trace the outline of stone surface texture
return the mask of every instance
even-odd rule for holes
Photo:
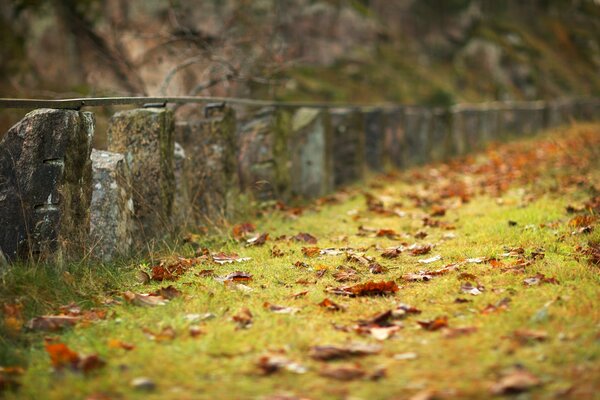
[[[293,111],[291,123],[291,134],[289,138],[289,145],[291,160],[290,175],[292,196],[303,198],[313,198],[325,195],[333,189],[333,158],[331,157],[332,143],[331,131],[327,112],[313,108],[300,108]]]
[[[8,131],[0,143],[0,225],[2,229],[0,236],[0,249],[8,260],[32,257],[45,258],[50,255],[60,259],[75,257],[84,253],[89,223],[89,209],[91,198],[91,177],[92,173],[90,155],[95,121],[92,113],[69,110],[39,109],[29,113]]]
[[[403,155],[407,166],[421,165],[427,162],[430,144],[428,140],[431,123],[431,112],[428,108],[422,107],[406,107],[404,115],[405,145]]]
[[[404,164],[402,153],[405,138],[403,126],[403,109],[398,107],[399,108],[388,109],[384,112],[385,116],[385,135],[384,144],[385,164],[390,167],[397,168],[402,168]]]
[[[238,173],[241,189],[252,193],[255,199],[261,201],[280,199],[284,200],[289,197],[290,185],[288,139],[289,139],[291,114],[287,111],[270,108],[261,109],[239,127],[237,139],[237,147]]]
[[[383,109],[372,109],[364,112],[365,142],[365,157],[367,165],[372,171],[382,171],[384,167],[384,153],[385,131],[385,123]]]
[[[343,109],[337,108],[330,110],[330,115],[333,139],[332,138],[333,148],[332,152],[333,158],[334,186],[337,188],[354,183],[364,178],[365,170],[365,146],[364,123],[360,112],[352,109]]]
[[[186,166],[185,171],[189,201],[191,205],[192,220],[197,224],[205,224],[209,222],[219,223],[232,214],[235,197],[238,192],[237,167],[237,162],[235,150],[236,130],[236,119],[235,112],[232,108],[225,106],[214,107],[210,106],[205,109],[201,115],[177,123],[175,137],[184,149]]]
[[[93,186],[90,214],[90,241],[93,248],[92,254],[97,258],[108,262],[118,256],[125,256],[131,251],[134,220],[133,222],[134,212],[130,170],[123,154],[97,150],[93,149],[91,156],[93,173],[92,188]]]
[[[173,112],[164,108],[146,108],[118,112],[112,116],[108,130],[108,151],[124,154],[131,171],[135,219],[135,238],[141,243],[146,240],[163,236],[171,230],[170,220],[174,198],[175,183],[173,167],[174,144],[173,137],[174,123]]]

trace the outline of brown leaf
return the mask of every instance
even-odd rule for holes
[[[459,264],[455,263],[451,263],[439,269],[427,272],[428,275],[437,276],[446,274],[446,273],[455,271],[459,268]]]
[[[106,362],[100,358],[97,354],[92,354],[94,355],[89,355],[81,358],[78,364],[77,368],[85,374],[86,374],[94,370],[99,369],[105,366]]]
[[[398,238],[400,236],[399,235],[395,230],[391,229],[379,229],[376,234],[376,237],[385,237],[393,240]]]
[[[498,312],[507,310],[508,309],[508,305],[511,301],[511,299],[507,297],[505,297],[499,301],[495,304],[489,304],[480,312],[483,314],[490,314]]]
[[[142,294],[134,293],[130,291],[123,292],[124,299],[128,302],[140,306],[154,306],[165,305],[167,301],[164,297],[160,296],[156,296],[147,294]]]
[[[247,272],[241,271],[236,271],[224,276],[221,276],[215,278],[215,279],[221,282],[248,282],[252,280],[253,279],[253,275]]]
[[[523,329],[519,329],[514,332],[513,337],[518,341],[524,344],[533,341],[539,342],[544,341],[548,339],[548,335],[546,331],[538,330]]]
[[[397,284],[393,281],[382,281],[378,282],[370,281],[369,282],[337,288],[329,289],[330,292],[342,295],[347,295],[352,297],[357,296],[366,296],[387,295],[395,293],[399,290]]]
[[[318,304],[318,305],[327,309],[331,311],[345,311],[347,307],[338,304],[327,298],[326,297],[323,301]]]
[[[270,375],[283,369],[296,373],[301,374],[307,372],[307,368],[297,363],[291,361],[285,357],[281,355],[277,354],[268,354],[260,357],[257,363],[258,368],[263,375]]]
[[[237,325],[237,329],[244,329],[249,328],[252,324],[253,320],[253,316],[249,309],[245,307],[238,311],[238,313],[233,316],[232,315],[232,319]]]
[[[381,350],[381,346],[357,343],[344,346],[326,345],[310,347],[309,356],[314,359],[325,361],[340,359],[358,356],[365,356],[379,353]]]
[[[171,300],[172,299],[178,297],[182,295],[182,292],[177,289],[174,286],[170,285],[169,286],[160,288],[154,292],[150,293],[150,296],[156,296]]]
[[[449,338],[454,338],[460,336],[462,336],[474,333],[478,330],[478,328],[474,326],[469,326],[471,327],[466,327],[444,328],[444,337]]]
[[[354,364],[352,365],[344,365],[333,367],[325,366],[319,371],[319,375],[325,377],[343,381],[349,381],[364,378],[368,373],[358,365]]]
[[[338,269],[340,271],[333,274],[333,278],[338,282],[344,282],[355,281],[359,280],[359,275],[358,277],[357,271],[351,268],[342,266],[339,266]]]
[[[292,240],[299,242],[302,242],[310,244],[317,244],[318,241],[317,238],[312,235],[308,233],[305,233],[301,232],[296,235],[292,237]]]
[[[369,271],[373,274],[381,274],[387,271],[386,270],[386,269],[378,263],[376,262],[374,262],[369,265]]]
[[[195,338],[205,333],[205,331],[198,325],[191,325],[188,330],[191,337]]]
[[[250,233],[254,233],[256,228],[254,224],[247,222],[246,223],[242,223],[234,226],[232,230],[232,234],[233,236],[236,240],[240,240],[244,238]]]
[[[414,256],[423,255],[428,253],[432,250],[433,246],[429,244],[421,245],[413,244],[415,245],[411,245],[408,249],[410,254]]]
[[[483,291],[483,287],[479,286],[475,286],[470,282],[466,282],[461,285],[460,291],[461,289],[461,292],[473,295],[478,295],[482,293]]]
[[[135,345],[131,344],[132,343],[123,342],[117,339],[112,339],[108,340],[108,347],[114,349],[123,349],[127,351],[131,351],[131,350],[135,349]]]
[[[66,345],[62,343],[45,343],[45,349],[49,356],[53,367],[56,369],[61,369],[65,367],[70,367],[76,369],[78,364],[80,360],[79,354],[71,349]]]
[[[170,326],[162,327],[162,330],[155,332],[147,328],[142,328],[142,330],[148,339],[152,341],[158,342],[171,341],[175,339],[177,335],[175,329]]]
[[[73,326],[82,319],[78,316],[60,315],[47,315],[45,316],[35,317],[28,321],[26,327],[31,330],[40,330],[55,331],[67,327]]]
[[[283,257],[285,254],[283,251],[276,246],[273,246],[270,250],[270,252],[271,256],[275,258],[279,257]]]
[[[302,253],[307,257],[314,257],[320,254],[320,248],[318,247],[302,247]]]
[[[541,273],[537,273],[537,274],[531,277],[524,279],[523,283],[527,286],[533,286],[541,284],[539,283],[544,283],[559,284],[558,280],[555,278],[551,277],[547,277],[543,274]]]
[[[418,324],[424,329],[430,331],[436,331],[440,329],[448,327],[448,320],[447,316],[439,316],[432,320],[426,321],[417,321]]]
[[[596,217],[595,217],[591,215],[580,215],[573,217],[569,222],[569,226],[577,228],[589,226],[593,224],[596,220]]]
[[[268,233],[264,233],[262,234],[258,234],[246,240],[246,246],[261,246],[265,244],[268,239],[269,235]]]
[[[402,253],[402,248],[400,247],[391,247],[393,248],[388,248],[384,250],[384,252],[380,255],[384,258],[389,258],[387,259],[396,258]]]
[[[491,387],[491,392],[497,395],[516,394],[524,392],[542,384],[539,378],[530,372],[522,368],[518,368],[502,377],[502,378]]]
[[[263,305],[264,308],[274,313],[281,314],[294,314],[300,311],[300,309],[296,307],[289,307],[278,305],[272,304],[268,302],[264,302]]]
[[[200,260],[193,258],[179,258],[176,263],[166,264],[162,262],[158,265],[151,268],[151,279],[156,281],[173,280],[177,279],[186,272],[194,266]]]
[[[305,297],[308,293],[308,291],[302,291],[291,295],[290,297],[296,299],[300,298],[301,297]]]

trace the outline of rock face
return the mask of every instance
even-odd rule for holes
[[[231,214],[233,198],[238,191],[237,174],[237,164],[235,152],[236,124],[235,112],[232,108],[225,106],[207,106],[201,116],[177,123],[175,137],[185,151],[185,161],[187,165],[185,172],[189,201],[192,208],[191,212],[196,224],[204,224],[208,222],[220,222]]]
[[[136,224],[135,229],[135,238],[141,241],[162,236],[170,230],[170,220],[174,197],[174,180],[173,163],[174,143],[173,139],[174,121],[172,111],[162,108],[147,108],[130,110],[116,113],[111,119],[108,131],[108,145],[109,151],[124,154],[132,174],[133,198]]]
[[[241,189],[251,192],[256,200],[262,201],[278,199],[285,199],[289,197],[290,183],[288,142],[291,116],[289,112],[272,108],[265,108],[256,113],[238,129],[237,146],[238,173]]]
[[[364,177],[365,169],[365,140],[363,120],[361,115],[358,111],[351,109],[338,109],[330,109],[333,140],[333,151],[332,149],[333,158],[334,184],[336,188],[350,184],[360,180]]]
[[[83,253],[89,225],[89,209],[91,197],[91,179],[92,173],[90,156],[94,125],[94,114],[70,110],[39,109],[31,112],[9,130],[0,143],[0,225],[2,229],[0,236],[0,249],[8,260],[27,257],[42,258],[53,255],[69,258]]]
[[[291,123],[291,134],[289,140],[289,145],[291,161],[290,173],[291,183],[291,192],[292,196],[303,198],[312,198],[325,195],[333,189],[333,159],[331,155],[332,143],[331,132],[328,115],[325,111],[313,108],[299,108],[293,112]]]
[[[421,107],[406,107],[404,114],[404,121],[405,143],[403,157],[407,166],[420,165],[427,163],[430,143],[428,139],[431,123],[431,110]]]
[[[384,166],[384,151],[385,129],[385,123],[383,110],[379,109],[364,111],[365,141],[365,155],[367,166],[374,171],[382,171]]]
[[[90,215],[90,241],[93,247],[92,255],[104,261],[110,261],[116,256],[128,254],[132,245],[133,219],[134,213],[130,170],[123,154],[94,150],[91,155],[93,174],[92,184],[93,188]]]

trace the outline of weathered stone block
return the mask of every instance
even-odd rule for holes
[[[452,128],[452,123],[451,114],[449,110],[445,108],[433,108],[431,111],[431,121],[429,135],[429,144],[430,142],[428,158],[431,161],[436,162],[446,160],[453,155],[453,148],[451,132]]]
[[[385,136],[384,115],[382,109],[370,109],[363,112],[365,133],[365,159],[368,167],[374,171],[382,171],[384,167],[384,144]]]
[[[257,200],[263,201],[277,199],[285,199],[289,197],[290,185],[288,141],[290,130],[291,113],[270,107],[261,110],[240,127],[238,134],[238,174],[242,190],[249,190]]]
[[[91,156],[93,175],[92,187],[93,187],[90,211],[90,242],[93,247],[92,254],[103,261],[109,261],[118,256],[127,255],[131,249],[134,223],[133,219],[134,215],[131,175],[128,165],[123,154],[97,150],[93,149]]]
[[[132,173],[132,180],[135,221],[135,238],[141,241],[157,237],[169,232],[175,188],[173,164],[174,143],[173,139],[174,121],[172,111],[162,108],[147,108],[124,111],[116,113],[111,119],[108,131],[108,151],[124,154]]]
[[[289,140],[289,148],[291,159],[291,187],[292,195],[304,198],[312,198],[322,196],[333,190],[333,166],[331,129],[327,112],[323,110],[314,108],[299,108],[293,112],[291,123],[291,134]]]
[[[403,108],[395,108],[385,110],[385,140],[384,151],[386,163],[391,167],[398,168],[404,167],[403,148],[405,145],[405,139],[403,121]]]
[[[91,165],[90,156],[94,125],[94,114],[70,110],[39,109],[29,113],[18,123],[9,130],[0,143],[0,225],[2,229],[0,236],[0,249],[10,261],[31,256],[38,258],[53,255],[69,258],[83,253],[89,225],[89,208],[91,197]]]
[[[357,110],[341,108],[335,108],[330,110],[330,114],[333,138],[333,158],[334,184],[336,188],[351,184],[364,178],[365,170],[365,138],[363,124],[363,118]]]
[[[500,133],[501,139],[505,140],[513,137],[517,136],[520,129],[517,118],[517,114],[515,110],[515,106],[510,102],[501,102],[503,103],[498,103],[500,115]]]
[[[429,134],[431,127],[431,111],[424,107],[407,107],[404,112],[404,121],[405,143],[403,157],[407,166],[420,165],[424,164],[428,161],[430,144],[429,139]]]
[[[184,169],[186,178],[188,195],[192,210],[192,220],[197,224],[205,224],[209,222],[218,224],[231,215],[233,198],[238,192],[236,148],[236,120],[235,111],[226,105],[210,106],[205,107],[202,115],[195,118],[177,123],[175,137],[185,151],[185,161],[187,165]]]
[[[192,226],[192,203],[189,192],[190,182],[188,178],[189,175],[188,170],[190,167],[184,148],[179,143],[175,142],[174,144],[173,163],[175,184],[173,206],[173,210],[171,220],[171,224],[175,232],[184,230]]]

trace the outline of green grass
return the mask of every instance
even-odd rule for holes
[[[27,367],[19,391],[4,393],[7,398],[83,398],[103,392],[110,398],[191,399],[241,399],[288,393],[315,399],[340,398],[404,398],[428,388],[445,398],[489,398],[489,387],[505,368],[521,364],[541,379],[544,385],[531,391],[534,398],[553,398],[559,394],[574,398],[596,398],[600,373],[598,330],[600,321],[599,270],[577,254],[574,247],[600,238],[600,227],[590,234],[572,236],[566,205],[584,203],[600,184],[598,146],[568,147],[584,131],[598,143],[600,125],[589,126],[543,138],[544,142],[564,144],[541,169],[541,177],[527,184],[515,184],[498,198],[483,194],[460,206],[452,199],[442,201],[450,208],[441,220],[456,226],[455,231],[422,227],[420,215],[429,209],[415,207],[408,195],[428,190],[435,196],[441,180],[422,178],[431,168],[407,172],[394,181],[372,180],[370,185],[352,188],[340,204],[309,208],[296,220],[280,212],[269,213],[255,223],[259,232],[269,232],[271,238],[264,246],[248,248],[226,238],[212,238],[211,251],[233,251],[253,259],[249,262],[222,266],[208,262],[197,266],[175,282],[144,284],[135,283],[135,271],[140,261],[118,266],[14,267],[2,275],[0,298],[3,302],[23,301],[27,317],[56,310],[59,306],[73,300],[87,308],[108,297],[119,298],[122,291],[150,292],[171,283],[184,293],[164,306],[145,308],[127,304],[109,306],[108,319],[50,335],[82,354],[98,353],[108,365],[86,376],[73,372],[54,373],[42,343],[46,333],[24,332],[13,338],[4,335],[0,345],[0,366],[20,362]],[[324,364],[339,365],[347,362],[319,362],[307,357],[312,345],[357,342],[377,343],[374,339],[334,329],[332,324],[349,325],[400,303],[407,303],[422,309],[422,314],[404,319],[404,328],[382,343],[382,353],[349,361],[358,363],[369,372],[384,366],[388,375],[380,380],[337,381],[318,375]],[[331,276],[338,265],[350,265],[343,255],[308,258],[301,253],[302,244],[273,240],[280,235],[308,232],[319,238],[318,247],[370,247],[367,254],[375,257],[389,272],[373,276],[366,268],[355,265],[361,280],[396,280],[401,287],[394,296],[347,298],[325,293],[325,287],[342,285]],[[406,273],[432,269],[473,257],[496,257],[503,261],[504,246],[523,247],[527,252],[542,247],[546,256],[533,262],[523,274],[503,272],[487,263],[471,264],[427,282],[405,282],[400,277]],[[262,377],[255,363],[262,354],[279,351],[310,369],[302,375],[284,371]],[[373,246],[390,247],[403,241],[438,244],[428,256],[414,257],[404,253],[394,260],[383,259]],[[214,269],[218,276],[237,270],[252,272],[251,293],[230,289],[212,278],[195,276],[201,269]],[[453,338],[420,329],[415,320],[428,320],[440,315],[448,315],[450,327],[477,326],[476,333]],[[386,216],[367,211],[362,189],[401,203],[406,217]],[[359,225],[392,229],[412,235],[423,228],[430,234],[425,238],[395,240],[357,236]],[[518,346],[510,337],[516,329],[538,329],[548,332],[548,341]],[[460,272],[473,273],[486,290],[479,296],[460,293]],[[498,154],[505,157],[530,156],[541,139],[517,142]],[[214,313],[216,318],[200,323],[205,334],[191,338],[186,313]],[[230,318],[245,306],[255,315],[250,329],[237,330]],[[170,325],[178,334],[173,341],[155,342],[147,338],[142,329],[157,331]],[[158,385],[153,393],[132,390],[130,380],[144,375]],[[263,308],[263,302],[302,308],[296,315],[277,315]],[[560,282],[525,288],[522,280],[539,272]],[[511,301],[506,311],[485,315],[480,310],[508,296]],[[344,312],[330,312],[316,305],[326,297],[349,308]],[[450,172],[443,166],[435,166],[452,181],[466,177],[475,179],[483,175]],[[108,348],[109,338],[136,344],[133,351]],[[440,253],[442,261],[422,266],[416,260]],[[587,177],[584,184],[557,184],[574,175]],[[578,166],[566,165],[564,154],[576,150]],[[393,360],[394,353],[416,352],[415,360]],[[274,244],[286,253],[282,258],[272,258],[269,250]],[[317,280],[314,267],[327,266],[326,274]],[[290,295],[307,290],[306,296],[294,300]],[[457,234],[455,239],[441,240],[448,231]],[[311,268],[294,267],[296,261],[305,261]],[[456,297],[468,298],[472,302],[456,304]],[[190,248],[181,248],[179,253],[189,255]],[[474,165],[486,159],[482,155],[474,160]],[[344,234],[348,242],[334,241]],[[311,284],[296,283],[305,279]]]

